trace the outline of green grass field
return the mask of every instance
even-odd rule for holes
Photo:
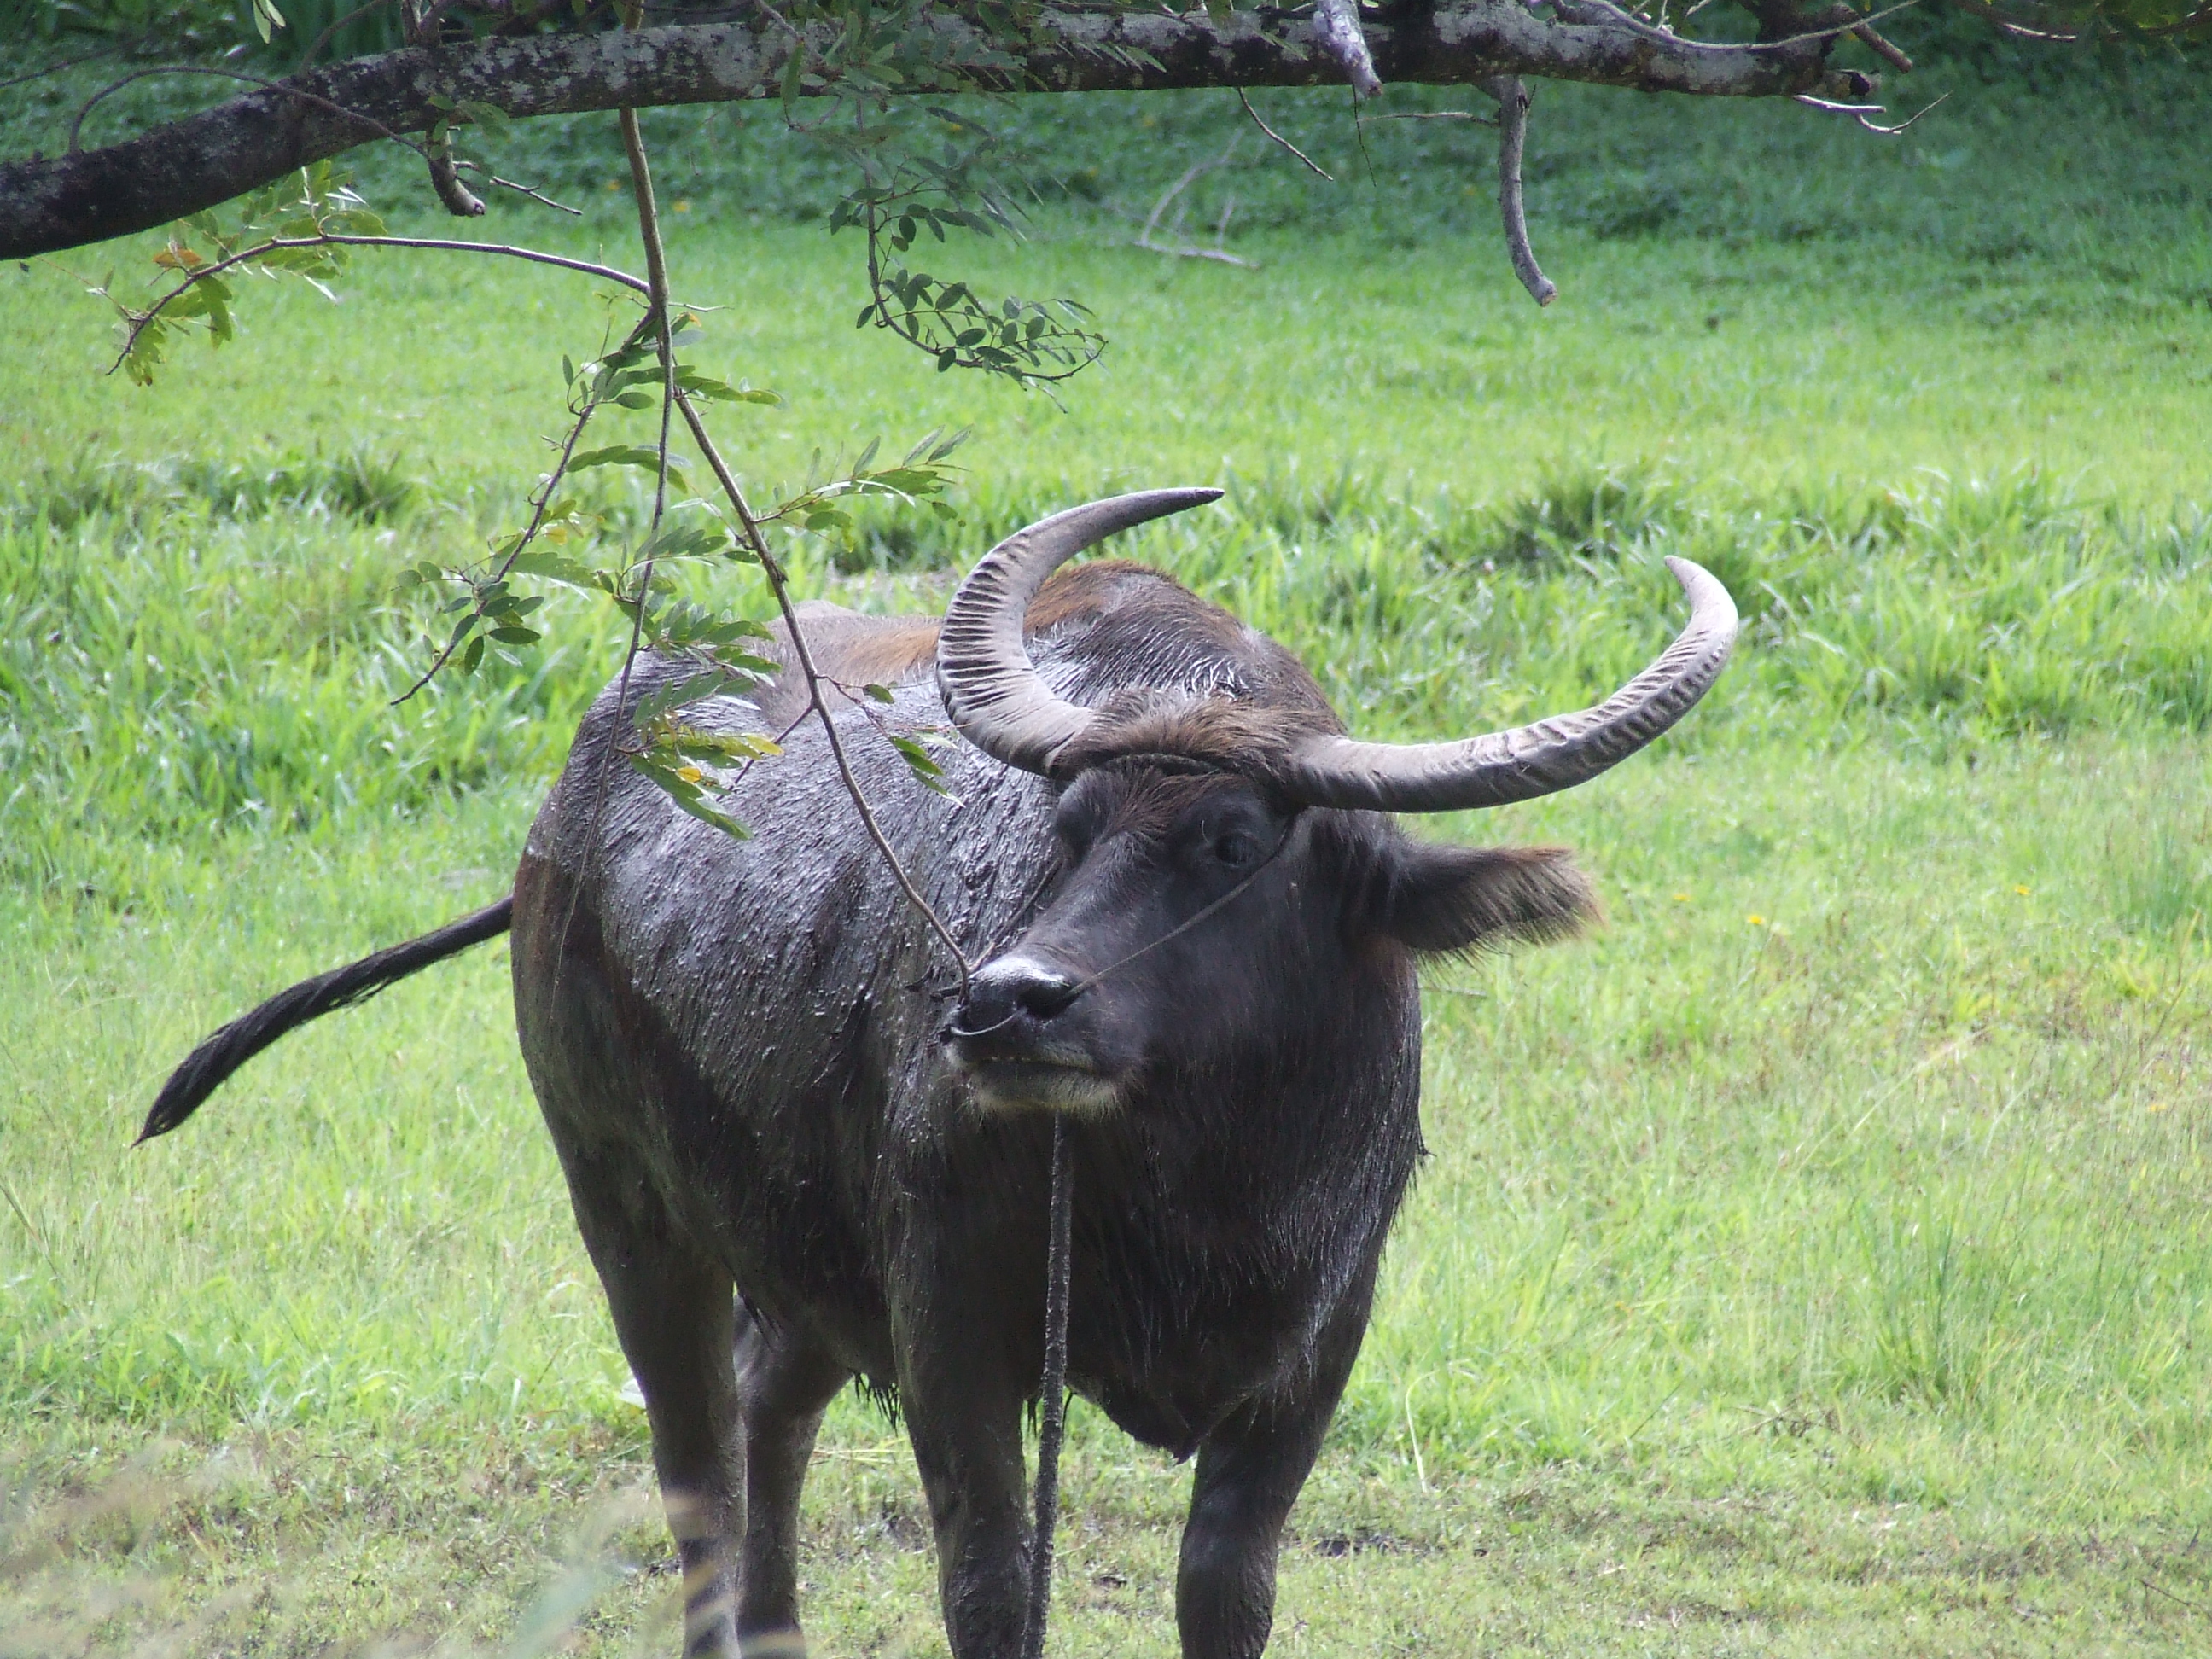
[[[856,549],[795,548],[807,587],[867,607],[925,605],[1016,514],[1115,484],[1226,482],[1227,502],[1133,547],[1297,647],[1364,731],[1437,736],[1587,699],[1641,665],[1677,611],[1659,556],[1682,550],[1725,576],[1747,617],[1736,665],[1680,733],[1583,791],[1428,832],[1575,845],[1600,880],[1609,921],[1583,942],[1431,975],[1425,1171],[1394,1243],[1376,1324],[1285,1553],[1280,1653],[2201,1654],[2212,1642],[2212,109],[2186,80],[2147,77],[2124,95],[1982,84],[1961,68],[1953,107],[1888,146],[1799,110],[1686,111],[1547,89],[1537,246],[1567,295],[1540,315],[1513,284],[1458,153],[1426,123],[1370,131],[1376,178],[1319,198],[1253,158],[1208,178],[1194,235],[1240,191],[1245,270],[1133,250],[1131,216],[1232,126],[1198,102],[1121,106],[1095,145],[1042,136],[1103,179],[1040,215],[1038,240],[963,268],[1094,306],[1117,343],[1056,409],[854,334],[859,249],[794,219],[805,176],[670,118],[661,135],[683,291],[716,302],[702,361],[788,398],[727,420],[728,444],[764,489],[824,453],[972,424],[959,527],[873,517]],[[337,310],[308,293],[255,292],[236,344],[184,353],[150,392],[99,377],[106,319],[51,264],[0,273],[0,1653],[671,1652],[675,1595],[638,1413],[512,1044],[503,946],[444,966],[265,1055],[175,1137],[127,1150],[152,1089],[194,1040],[269,991],[495,896],[574,717],[617,649],[608,617],[556,599],[557,647],[387,708],[422,659],[426,617],[393,577],[512,525],[558,416],[558,355],[593,348],[604,313],[574,279],[423,257],[357,268]],[[836,1407],[809,1500],[808,1617],[822,1653],[942,1653],[919,1486],[896,1431],[852,1399]],[[1170,1654],[1174,1541],[1188,1476],[1077,1408],[1054,1653]],[[603,192],[583,230],[518,214],[501,234],[618,255],[622,214]],[[1357,154],[1331,104],[1267,104],[1341,173]],[[591,187],[605,151],[568,131],[523,155],[562,188]],[[71,257],[81,272],[143,261],[144,245]]]

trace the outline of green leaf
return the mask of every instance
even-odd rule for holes
[[[750,689],[750,678],[716,666],[666,684],[639,702],[634,713],[634,724],[643,731],[666,714],[733,689]]]
[[[633,767],[660,787],[678,808],[740,840],[750,839],[750,831],[742,823],[714,806],[702,784],[683,777],[678,769],[652,751],[628,757]]]
[[[665,739],[668,749],[686,758],[700,760],[710,764],[730,759],[748,761],[781,755],[784,751],[780,744],[764,736],[750,732],[716,733],[680,726]]]
[[[731,533],[718,521],[666,526],[645,544],[635,556],[639,561],[719,556],[727,550]]]
[[[910,738],[893,735],[890,740],[893,747],[901,756],[916,780],[937,793],[950,798],[950,792],[942,779],[942,769],[919,742]]]
[[[533,549],[516,556],[509,568],[515,574],[535,576],[580,588],[596,586],[594,571],[573,557],[548,550]]]
[[[585,452],[572,457],[568,469],[573,471],[605,465],[628,465],[657,472],[660,463],[659,452],[653,447],[631,445],[617,445]],[[667,465],[672,471],[680,471],[685,464],[680,456],[670,453]]]
[[[676,378],[678,386],[688,393],[708,400],[738,402],[775,406],[783,402],[779,394],[769,390],[734,386],[723,380],[702,374],[687,366],[679,367]]]

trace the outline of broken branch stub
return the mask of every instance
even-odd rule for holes
[[[1371,98],[1382,90],[1355,0],[1316,0],[1311,27],[1316,40],[1341,68],[1358,98]]]
[[[1484,81],[1483,88],[1499,103],[1499,203],[1504,235],[1516,274],[1540,307],[1549,306],[1559,291],[1537,264],[1529,242],[1523,198],[1522,169],[1530,96],[1519,76],[1500,76]]]

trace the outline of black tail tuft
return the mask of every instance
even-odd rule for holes
[[[295,985],[222,1027],[198,1047],[171,1075],[149,1113],[136,1145],[165,1133],[180,1125],[240,1066],[288,1032],[331,1011],[364,1001],[391,984],[432,963],[508,931],[513,915],[512,896],[433,933]]]

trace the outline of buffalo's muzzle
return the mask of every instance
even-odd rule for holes
[[[1115,1101],[1113,1085],[1101,1075],[1090,1048],[1060,1020],[1087,988],[1072,976],[1032,957],[1013,954],[990,963],[972,976],[968,994],[940,1035],[954,1067],[969,1079],[980,1103],[991,1109],[1041,1109],[1082,1113],[1109,1109]]]

